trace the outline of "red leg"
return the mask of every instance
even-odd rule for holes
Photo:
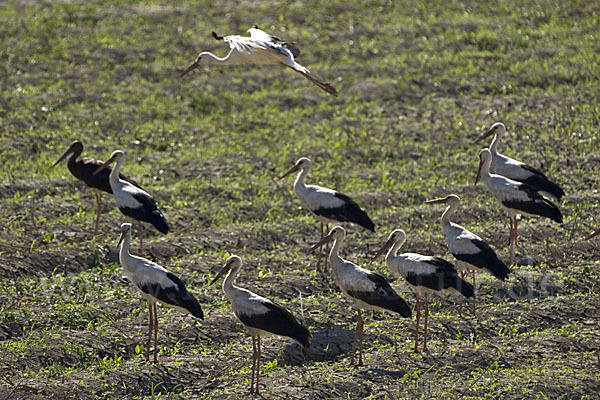
[[[149,362],[149,354],[152,341],[152,333],[154,325],[153,316],[153,309],[152,304],[148,303],[149,317],[149,323],[148,328],[149,326],[148,337],[147,347],[146,358],[146,362]]]
[[[428,306],[428,294],[426,293],[424,294],[425,302],[425,312],[424,331],[424,342],[423,349],[424,351],[428,351],[427,344],[427,339],[428,319],[428,313],[429,315]]]
[[[323,256],[323,252],[324,250],[322,246],[319,250],[318,258],[317,263],[317,271],[318,273],[321,269],[320,266]],[[321,235],[320,240],[322,240],[324,236],[324,225],[321,221],[320,223],[320,225]]]
[[[153,363],[157,363],[157,341],[158,325],[158,321],[157,306],[155,302],[153,306],[154,310],[154,359]]]
[[[325,249],[324,264],[324,272],[327,273],[328,271],[328,266],[329,260],[328,258],[330,250],[330,243],[329,241],[326,245]],[[329,232],[329,224],[325,224],[325,234],[328,234]]]
[[[254,378],[256,366],[256,362],[257,358],[256,359],[257,352],[256,345],[256,341],[255,337],[252,337],[253,354],[252,355],[252,369],[251,378],[250,393],[254,393]]]
[[[420,293],[416,292],[416,322],[415,337],[415,341],[414,352],[417,353],[419,352],[418,347],[418,333],[419,329],[420,313],[419,294]]]
[[[364,321],[362,317],[362,313],[360,309],[358,311],[358,316],[357,329],[359,333],[358,340],[359,338],[358,346],[359,354],[359,358],[358,365],[363,365],[362,356],[363,337],[364,327]]]
[[[255,386],[256,388],[255,393],[259,394],[259,382],[260,368],[261,348],[261,338],[259,335],[257,338],[257,345],[258,353],[257,357],[256,376],[256,382]]]
[[[510,218],[511,225],[510,234],[510,264],[514,264],[515,252],[515,245],[516,235],[515,237],[516,228],[513,222],[517,219],[512,216]]]

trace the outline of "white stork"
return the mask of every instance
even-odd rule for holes
[[[390,234],[388,239],[371,261],[374,261],[387,250],[386,264],[394,276],[401,276],[411,285],[416,297],[416,310],[417,314],[416,322],[414,353],[418,353],[418,334],[420,315],[419,297],[423,294],[425,301],[425,310],[424,333],[423,350],[428,352],[427,345],[428,297],[429,293],[447,291],[460,294],[467,298],[475,297],[473,286],[459,277],[456,270],[452,264],[441,258],[412,253],[405,253],[398,255],[397,252],[407,239],[404,230],[396,229]]]
[[[346,233],[342,227],[336,225],[323,239],[308,250],[309,253],[333,239],[334,243],[330,252],[329,257],[335,280],[343,293],[350,299],[357,310],[357,322],[354,342],[350,364],[354,364],[355,353],[358,348],[359,354],[358,364],[362,366],[362,340],[364,323],[361,310],[378,310],[399,313],[402,317],[411,318],[411,310],[409,306],[394,290],[383,276],[365,269],[340,257],[339,252],[343,245]]]
[[[490,127],[491,128],[472,143],[476,144],[493,134],[494,136],[489,148],[492,155],[492,161],[490,171],[495,174],[501,175],[513,180],[524,183],[558,200],[566,193],[555,183],[551,181],[540,171],[528,165],[497,152],[497,146],[505,132],[505,125],[500,122],[496,122]]]
[[[528,185],[508,178],[504,176],[490,173],[490,167],[492,160],[492,154],[489,149],[485,148],[480,153],[480,163],[476,179],[475,184],[479,181],[480,177],[494,197],[505,207],[509,215],[510,221],[510,263],[514,263],[515,251],[515,247],[517,236],[517,214],[543,216],[551,219],[556,222],[563,223],[563,217],[558,207],[550,201],[542,196],[534,187]]]
[[[213,37],[218,40],[222,40],[229,44],[231,50],[227,56],[220,58],[209,52],[202,52],[197,57],[183,72],[179,77],[182,77],[199,66],[203,65],[218,64],[222,65],[241,64],[278,64],[289,68],[305,77],[320,88],[333,96],[339,95],[336,90],[331,84],[323,82],[309,74],[309,70],[295,61],[295,59],[300,53],[297,47],[278,38],[270,35],[256,27],[249,28],[250,37],[235,35],[222,37],[212,32]]]
[[[475,287],[475,271],[486,270],[500,280],[504,280],[508,278],[510,270],[498,257],[492,248],[478,236],[474,234],[462,226],[455,223],[450,220],[460,205],[460,198],[456,195],[452,194],[442,198],[426,201],[426,204],[437,204],[439,203],[448,204],[448,206],[442,215],[441,224],[445,235],[449,250],[457,260],[457,267],[462,273],[463,279],[465,272],[472,271],[473,277],[473,284]]]
[[[299,170],[301,171],[297,176],[294,183],[294,191],[303,206],[315,215],[319,221],[321,226],[321,239],[323,239],[325,233],[329,228],[329,223],[350,222],[355,223],[375,233],[375,227],[373,222],[364,210],[360,208],[357,203],[347,196],[334,190],[314,185],[306,185],[304,181],[307,175],[310,173],[312,166],[311,160],[305,157],[301,157],[286,173],[279,177],[280,180]],[[327,272],[327,262],[325,262],[323,271]],[[319,271],[320,257],[317,263],[317,269]]]
[[[223,291],[231,303],[232,309],[235,316],[246,328],[252,337],[253,351],[253,360],[250,393],[259,393],[259,370],[261,350],[260,336],[276,335],[288,337],[296,341],[306,348],[310,346],[312,336],[309,330],[301,324],[297,320],[291,313],[281,306],[244,288],[237,287],[234,283],[242,265],[240,256],[232,255],[227,260],[223,268],[211,282],[212,285],[224,274],[228,272],[223,284]]]
[[[152,336],[154,332],[154,357],[153,362],[157,363],[157,341],[158,323],[156,302],[160,303],[184,313],[189,313],[198,318],[203,319],[203,312],[200,305],[196,299],[185,287],[183,282],[176,276],[163,267],[147,259],[131,255],[129,251],[131,238],[131,224],[125,222],[121,227],[121,235],[116,249],[120,246],[119,261],[128,279],[140,292],[143,298],[147,300],[149,311],[149,334],[146,361],[149,361],[149,356]]]
[[[116,161],[116,165],[112,170],[109,177],[109,182],[115,198],[116,203],[120,211],[125,215],[139,222],[140,236],[140,251],[143,251],[142,221],[150,223],[160,232],[164,234],[168,233],[169,227],[165,218],[152,197],[142,189],[125,180],[120,177],[120,171],[125,160],[125,152],[117,150],[112,153],[110,158],[93,173],[96,174],[108,167],[111,163]]]

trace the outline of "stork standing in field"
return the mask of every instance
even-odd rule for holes
[[[109,175],[112,170],[111,168],[107,168],[95,175],[94,173],[103,163],[99,160],[85,157],[79,158],[83,150],[83,146],[81,142],[76,140],[72,142],[70,146],[67,150],[52,166],[53,167],[60,163],[70,154],[72,155],[68,160],[67,165],[69,170],[77,179],[82,180],[85,184],[93,189],[96,198],[97,206],[97,213],[94,231],[94,236],[96,236],[98,231],[100,218],[102,210],[102,204],[101,199],[104,191],[113,195],[109,180]],[[137,187],[141,188],[136,182],[120,174],[119,178]]]
[[[110,158],[93,173],[96,175],[108,167],[113,162],[117,162],[109,176],[110,185],[112,189],[119,210],[125,215],[139,222],[140,238],[140,251],[143,250],[142,222],[146,222],[150,223],[160,232],[164,234],[168,233],[169,227],[165,218],[152,197],[145,191],[127,181],[120,178],[120,171],[125,160],[125,152],[117,150],[112,153]]]
[[[462,295],[466,298],[474,297],[474,290],[473,286],[459,277],[457,272],[452,264],[441,258],[412,253],[405,253],[398,255],[397,253],[406,240],[406,233],[400,229],[395,229],[390,235],[388,239],[374,257],[373,262],[387,250],[386,264],[394,276],[401,276],[411,285],[416,297],[416,323],[414,352],[418,353],[418,335],[420,316],[420,307],[419,302],[421,294],[425,301],[425,312],[424,331],[423,350],[427,352],[428,303],[428,297],[430,293],[444,291],[454,292]]]
[[[253,351],[253,360],[250,393],[259,393],[259,378],[261,347],[261,336],[276,335],[289,337],[308,349],[312,336],[309,330],[297,321],[295,317],[284,308],[248,290],[236,286],[234,282],[242,265],[242,261],[240,257],[232,255],[227,260],[223,268],[211,282],[213,285],[223,274],[228,273],[223,284],[223,291],[231,303],[232,309],[235,316],[246,328],[252,337]]]
[[[555,183],[551,181],[540,171],[530,166],[511,158],[497,152],[497,146],[505,132],[505,124],[496,122],[482,135],[472,143],[476,144],[488,137],[494,135],[493,139],[490,145],[489,149],[492,155],[492,161],[490,169],[492,173],[504,176],[515,181],[521,182],[535,188],[537,191],[542,192],[558,200],[565,194],[562,188]]]
[[[145,361],[149,361],[151,341],[154,333],[154,351],[153,362],[157,363],[157,342],[158,322],[156,302],[157,302],[185,313],[189,313],[198,318],[203,319],[203,312],[200,305],[196,299],[185,287],[181,280],[161,266],[147,259],[131,255],[129,251],[131,238],[131,224],[125,222],[121,227],[121,235],[116,249],[120,247],[119,257],[120,263],[128,279],[140,292],[143,298],[147,300],[149,311],[149,329],[148,346]]]
[[[279,177],[280,180],[297,171],[300,171],[294,183],[294,191],[303,206],[315,215],[319,221],[321,226],[321,239],[323,239],[325,233],[329,228],[329,223],[350,222],[355,223],[375,233],[375,227],[373,222],[367,214],[349,197],[334,190],[314,185],[306,185],[304,181],[306,177],[310,173],[312,166],[311,160],[303,156],[286,173]],[[323,271],[327,272],[327,263],[325,259]],[[319,269],[321,258],[320,256],[317,262],[317,271]]]
[[[508,267],[500,260],[492,248],[479,237],[460,225],[454,223],[449,219],[454,215],[460,204],[460,198],[456,195],[452,194],[442,198],[426,201],[426,204],[448,204],[448,206],[442,215],[441,223],[446,239],[450,251],[458,261],[457,266],[462,273],[461,277],[464,278],[465,272],[472,271],[473,281],[475,287],[475,271],[486,270],[500,280],[506,280],[510,271]]]
[[[490,168],[492,161],[492,154],[489,149],[485,148],[480,153],[480,163],[476,179],[475,184],[481,179],[495,198],[503,205],[509,214],[510,222],[510,263],[514,263],[515,251],[515,247],[518,233],[517,230],[517,214],[543,216],[559,223],[563,223],[563,217],[558,207],[550,201],[542,196],[534,187],[528,185],[508,178],[504,176],[490,173]]]
[[[362,315],[362,310],[378,310],[399,313],[402,317],[411,318],[411,310],[409,306],[394,290],[383,276],[365,269],[340,257],[339,252],[343,245],[346,233],[342,227],[336,225],[322,240],[310,248],[308,253],[330,241],[334,241],[329,257],[335,280],[343,293],[350,299],[357,310],[357,324],[350,364],[355,364],[355,353],[358,349],[358,364],[362,366],[362,342],[364,322]]]
[[[295,61],[295,59],[300,53],[297,47],[278,38],[270,35],[256,27],[248,30],[250,37],[235,35],[222,37],[213,32],[212,34],[215,39],[224,41],[229,44],[231,49],[228,55],[222,58],[216,56],[209,52],[202,52],[197,57],[183,72],[180,77],[182,77],[199,66],[206,65],[259,64],[278,64],[287,67],[300,74],[326,92],[334,96],[338,94],[336,90],[331,84],[323,82],[309,74],[309,70]]]

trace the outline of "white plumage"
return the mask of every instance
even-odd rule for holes
[[[269,300],[246,289],[238,287],[234,283],[242,265],[242,261],[240,257],[232,255],[227,260],[223,268],[212,281],[211,284],[217,281],[223,274],[228,273],[223,284],[223,290],[231,304],[234,315],[246,328],[252,337],[253,347],[253,362],[250,392],[259,393],[259,373],[261,336],[276,335],[288,337],[296,341],[305,347],[310,346],[311,334],[309,330],[300,324],[290,312]]]
[[[250,37],[245,36],[233,35],[222,37],[213,32],[213,37],[218,40],[222,40],[229,44],[230,48],[229,54],[222,58],[216,56],[209,52],[202,52],[197,57],[183,72],[181,77],[203,64],[221,64],[225,65],[238,64],[278,64],[290,68],[294,71],[299,73],[323,90],[332,95],[337,96],[337,91],[332,85],[321,81],[309,74],[309,70],[295,61],[295,57],[299,56],[299,50],[294,46],[255,27],[248,30]]]
[[[406,240],[406,233],[400,229],[396,229],[389,235],[388,239],[373,258],[373,262],[387,250],[386,259],[386,264],[394,276],[401,276],[412,286],[416,297],[416,311],[417,315],[416,322],[414,351],[418,353],[418,335],[420,315],[420,294],[425,297],[425,316],[423,349],[427,352],[428,295],[433,292],[446,291],[463,295],[468,298],[474,296],[473,287],[459,277],[453,265],[445,260],[438,257],[427,256],[415,253],[396,254]]]
[[[411,317],[411,311],[408,305],[393,289],[383,276],[376,274],[340,257],[339,252],[343,245],[345,237],[345,230],[339,226],[335,226],[322,240],[310,248],[309,252],[333,240],[334,244],[330,252],[329,257],[335,280],[341,290],[352,302],[357,310],[357,323],[354,344],[350,362],[354,365],[354,356],[357,348],[359,352],[359,365],[362,364],[362,338],[364,322],[361,311],[363,309],[395,312],[404,317]]]
[[[492,248],[479,237],[462,226],[455,223],[450,220],[460,205],[460,198],[456,195],[452,194],[443,198],[426,201],[427,204],[437,204],[439,203],[448,204],[448,206],[442,215],[441,224],[445,235],[449,250],[458,261],[457,266],[463,273],[462,277],[464,278],[464,272],[469,271],[473,271],[473,285],[475,285],[475,277],[474,272],[477,270],[486,270],[499,279],[503,280],[507,278],[510,271],[508,267],[500,260]]]
[[[280,180],[297,171],[300,171],[297,176],[294,182],[294,192],[304,207],[317,217],[321,225],[321,240],[330,223],[349,222],[356,223],[364,228],[374,232],[374,224],[366,212],[361,209],[350,197],[334,190],[315,185],[305,185],[305,179],[312,169],[312,163],[310,159],[302,157],[285,173],[279,178]],[[320,257],[317,263],[317,269],[319,271]],[[325,261],[324,271],[327,272],[327,264]]]
[[[538,193],[534,187],[510,179],[503,176],[491,173],[490,168],[492,160],[492,155],[489,149],[485,148],[480,153],[480,163],[476,179],[475,184],[479,181],[480,177],[494,197],[504,206],[508,213],[510,218],[510,259],[511,265],[514,261],[515,253],[515,247],[517,236],[517,215],[520,214],[536,216],[544,216],[562,224],[562,215],[558,207]]]
[[[152,335],[154,331],[154,362],[157,362],[157,340],[158,324],[156,302],[160,303],[184,313],[189,313],[198,318],[203,319],[203,312],[200,305],[193,295],[189,293],[180,279],[163,267],[147,259],[130,254],[129,250],[131,238],[131,224],[125,222],[121,227],[121,235],[117,247],[121,246],[119,253],[119,261],[128,279],[140,293],[144,299],[148,301],[149,309],[149,335],[146,359],[148,362]]]
[[[542,172],[522,162],[498,153],[497,148],[506,130],[504,124],[497,122],[492,125],[489,130],[474,141],[474,145],[493,134],[494,137],[489,147],[492,157],[490,172],[501,175],[513,180],[530,185],[537,190],[554,198],[559,199],[566,193],[556,184],[548,179]]]

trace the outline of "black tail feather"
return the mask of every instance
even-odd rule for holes
[[[547,179],[545,176],[536,174],[523,181],[523,183],[527,184],[533,187],[537,190],[547,193],[558,200],[566,194],[561,187],[555,183]]]

